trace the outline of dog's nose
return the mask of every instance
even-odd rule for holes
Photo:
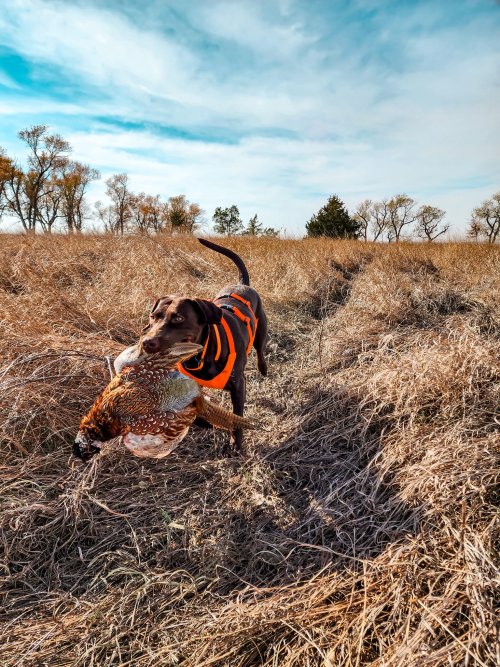
[[[160,344],[158,340],[154,338],[150,338],[152,339],[144,339],[142,342],[142,346],[145,351],[150,354],[152,354],[158,352],[160,348]]]

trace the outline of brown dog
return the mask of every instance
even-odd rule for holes
[[[259,295],[249,284],[248,272],[241,258],[235,252],[204,239],[198,239],[201,244],[230,258],[239,269],[239,284],[226,287],[218,293],[213,301],[176,296],[166,296],[159,299],[152,308],[148,325],[144,329],[141,344],[144,351],[148,353],[164,352],[180,342],[193,342],[203,345],[203,352],[179,366],[179,370],[194,379],[203,386],[230,391],[234,414],[243,416],[246,394],[244,372],[248,355],[253,345],[257,353],[259,371],[264,376],[268,375],[265,357],[268,334],[267,318]],[[243,434],[241,429],[234,432],[232,441],[235,450],[240,450]]]

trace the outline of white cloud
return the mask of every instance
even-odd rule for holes
[[[278,24],[271,21],[264,15],[265,3],[233,2],[226,0],[222,2],[206,4],[202,7],[201,20],[204,30],[215,37],[249,48],[253,51],[265,56],[271,61],[279,61],[286,57],[296,59],[304,56],[306,49],[316,42],[312,35],[306,36],[302,26],[299,22],[292,23]]]
[[[20,87],[15,81],[14,79],[13,79],[4,72],[0,71],[0,87],[3,87],[11,89],[19,89]]]
[[[203,61],[203,54],[196,55],[187,48],[164,34],[135,26],[125,15],[88,5],[66,4],[36,0],[13,0],[0,16],[0,42],[36,63],[54,66],[70,77],[84,82],[92,99],[102,93],[114,106],[108,107],[108,113],[130,118],[191,125],[202,124],[236,124],[241,127],[268,126],[278,123],[293,124],[292,119],[303,112],[311,111],[311,103],[305,98],[296,100],[292,107],[289,90],[272,89],[269,82],[261,81],[260,89],[249,90],[247,81],[236,82],[234,86],[219,80]]]
[[[124,89],[139,95],[167,96],[174,101],[191,101],[191,92],[183,84],[193,74],[194,62],[188,51],[153,32],[140,30],[119,14],[105,9],[96,9],[91,6],[34,0],[15,0],[6,6],[0,19],[0,31],[3,35],[2,42],[35,62],[55,65],[61,70],[83,79],[87,84],[97,87]]]

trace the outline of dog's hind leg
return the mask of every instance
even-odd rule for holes
[[[233,411],[236,415],[243,416],[246,397],[246,385],[244,376],[240,376],[240,377],[233,379],[229,389],[233,408]],[[238,453],[241,451],[243,440],[243,429],[237,429],[231,433],[231,448],[233,452]]]

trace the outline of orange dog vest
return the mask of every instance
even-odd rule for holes
[[[217,389],[224,389],[232,372],[236,358],[236,352],[233,334],[223,312],[220,324],[213,324],[209,326],[209,332],[200,356],[200,364],[195,368],[187,368],[180,362],[177,367],[180,372],[193,379],[199,384],[206,387]],[[247,327],[249,339],[246,351],[247,357],[251,351],[258,325],[258,321],[249,302],[237,294],[233,293],[220,297],[213,302],[223,310],[228,310],[238,317]],[[219,360],[222,352],[222,340],[226,339],[228,351],[226,362],[222,369],[213,378],[205,379],[198,377],[204,367],[207,348],[213,335],[216,343],[215,363]],[[248,316],[238,306],[217,302],[227,298],[232,298],[241,302],[248,311]]]

